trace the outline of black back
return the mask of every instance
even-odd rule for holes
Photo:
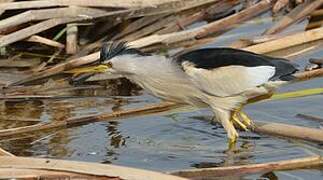
[[[180,55],[175,58],[178,64],[182,64],[183,62],[188,61],[194,64],[196,68],[201,68],[210,70],[213,69],[226,66],[235,65],[250,67],[263,66],[272,66],[276,68],[276,73],[270,80],[278,80],[276,79],[285,80],[290,80],[295,79],[290,75],[297,71],[297,68],[286,59],[270,57],[270,56],[261,55],[250,52],[237,49],[227,48],[206,48],[204,49],[200,49],[191,51]]]

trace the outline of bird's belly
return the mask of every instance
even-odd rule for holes
[[[149,81],[141,82],[139,84],[140,86],[155,96],[164,100],[182,103],[192,104],[193,105],[204,104],[199,96],[200,94],[198,89],[194,86],[189,83],[191,82],[181,81],[151,81],[147,80]]]

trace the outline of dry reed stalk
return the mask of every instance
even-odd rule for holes
[[[227,30],[233,27],[237,24],[241,23],[253,17],[270,9],[272,5],[271,0],[267,1],[262,1],[240,12],[219,20],[199,27],[191,30],[187,30],[174,33],[165,34],[161,35],[153,35],[139,39],[130,43],[131,46],[138,48],[146,47],[147,46],[160,43],[164,44],[168,44],[175,43],[196,38],[202,38],[211,34],[212,34]]]
[[[9,3],[15,1],[13,0],[2,0],[0,3],[0,4],[3,3]],[[0,15],[3,15],[1,14],[5,12],[5,10],[0,9]]]
[[[2,20],[0,22],[0,31],[4,29],[9,28],[23,24],[28,22],[44,20],[54,18],[65,18],[69,17],[72,18],[84,16],[93,17],[97,15],[108,13],[106,11],[97,9],[80,7],[72,6],[73,7],[57,8],[47,9],[31,10],[18,14]]]
[[[146,16],[162,14],[169,13],[174,13],[191,9],[196,8],[207,5],[212,4],[215,2],[220,1],[218,0],[188,0],[182,1],[184,0],[179,0],[172,3],[165,3],[160,5],[160,6],[153,8],[145,8],[150,12],[146,12],[145,14]],[[140,14],[139,12],[138,14]],[[157,8],[159,9],[156,9]],[[140,10],[139,11],[140,13]]]
[[[323,23],[323,20],[319,20],[319,21],[310,22],[306,27],[306,29],[312,29],[322,27]]]
[[[110,39],[112,40],[116,40],[120,39],[126,35],[127,35],[145,27],[165,17],[171,15],[169,14],[158,14],[160,15],[145,16],[131,23],[124,29],[119,33],[115,35],[115,36]]]
[[[161,104],[151,105],[147,107],[139,108],[131,110],[126,110],[117,112],[109,113],[103,113],[98,115],[82,117],[78,118],[72,118],[65,121],[61,121],[48,123],[40,123],[33,125],[15,128],[0,130],[0,137],[11,136],[26,133],[34,132],[38,131],[47,130],[72,126],[76,126],[82,124],[99,121],[115,121],[119,120],[119,116],[124,118],[129,117],[136,115],[145,115],[166,111],[179,106],[178,104],[168,103],[163,103]]]
[[[297,33],[290,35],[285,36],[281,38],[270,41],[255,45],[244,48],[244,50],[245,50],[261,54],[263,54],[279,50],[298,45],[307,43],[318,40],[323,38],[323,28],[318,28],[310,30],[303,32]]]
[[[44,0],[37,0],[35,1],[29,1],[13,2],[1,3],[0,5],[0,9],[5,10],[25,9],[40,8],[58,7],[63,6],[78,6],[99,7],[115,7],[132,8],[136,8],[155,7],[162,4],[171,3],[177,3],[180,1],[178,0],[117,0],[119,1],[111,0],[94,0],[96,1],[90,0]]]
[[[255,122],[256,126],[255,127],[254,132],[263,134],[267,134],[277,136],[292,138],[316,142],[321,143],[323,143],[323,131],[320,129],[316,129],[298,126],[280,123],[275,123]]]
[[[11,168],[14,173],[15,169],[30,170],[42,170],[58,172],[75,173],[83,175],[89,175],[102,177],[109,178],[126,179],[137,180],[152,180],[150,179],[159,180],[185,180],[186,178],[170,175],[162,173],[145,170],[138,169],[107,164],[91,163],[82,162],[78,161],[56,160],[52,159],[38,158],[16,157],[2,156],[0,159],[0,172],[2,168]],[[5,177],[0,177],[1,179]]]
[[[258,164],[254,164],[234,166],[224,167],[206,168],[198,169],[180,170],[175,172],[171,172],[171,174],[192,179],[205,179],[218,177],[233,176],[242,176],[247,174],[262,173],[281,170],[287,170],[296,169],[307,168],[311,166],[318,166],[323,164],[323,159],[319,156],[311,156],[309,157],[287,160],[271,162]]]
[[[94,179],[99,180],[122,180],[120,179],[115,177],[111,178],[99,176],[91,175],[87,175],[76,173],[66,172],[62,171],[42,170],[38,170],[18,168],[0,168],[0,178],[3,179],[22,179],[26,180],[43,179],[57,179],[82,180]]]
[[[0,147],[0,156],[9,156],[13,157],[14,155],[9,152],[5,150]]]
[[[157,34],[164,34],[174,32],[181,30],[185,27],[193,23],[204,19],[204,18],[212,16],[220,11],[223,12],[228,9],[231,8],[239,2],[236,0],[232,0],[228,2],[224,1],[215,1],[211,4],[209,3],[211,6],[205,9],[199,10],[200,11],[191,15],[185,15],[184,14],[182,18],[177,18],[170,23],[164,23],[158,22],[158,26],[162,26],[159,24],[161,24],[166,27],[154,33]],[[154,24],[157,20],[161,20],[161,19],[165,22],[164,17],[171,15],[169,14],[165,14],[161,15],[156,15],[152,17],[150,16],[144,17],[136,21],[131,24],[125,29],[114,37],[113,36],[112,40],[119,39],[124,36],[128,35],[136,30],[140,29],[145,26],[150,25],[155,26]],[[142,34],[144,33],[140,33],[136,32],[138,34]],[[131,39],[135,39],[137,38],[133,38]],[[142,29],[145,30],[146,32],[146,29]],[[154,28],[157,29],[159,28]],[[149,31],[152,32],[154,31]]]
[[[323,3],[323,0],[316,0],[314,1],[309,1],[306,3],[298,5],[297,7],[293,9],[290,13],[283,17],[275,24],[270,28],[264,32],[265,35],[272,34],[274,34],[281,31],[289,26],[294,23],[304,18],[311,13],[316,9],[320,7]]]
[[[238,13],[232,15],[215,22],[207,24],[207,25],[200,27],[198,32],[196,36],[196,38],[200,38],[205,37],[216,32],[220,32],[226,30],[227,30],[233,27],[237,24],[239,24],[256,16],[268,10],[272,7],[272,2],[271,0],[267,0],[265,1],[261,1],[258,3],[243,10]]]
[[[277,1],[273,7],[272,9],[273,13],[277,13],[278,12],[289,4],[290,1],[288,0],[277,0]]]
[[[41,64],[37,66],[32,68],[31,70],[33,73],[38,72],[44,69],[48,63],[52,63],[53,60],[61,53],[63,49],[61,48],[59,49],[46,61],[41,63]]]
[[[217,2],[209,7],[191,15],[185,16],[181,17],[183,18],[178,19],[172,23],[168,24],[165,28],[158,31],[154,34],[165,34],[175,32],[180,30],[184,30],[185,27],[199,21],[201,21],[208,18],[213,18],[214,15],[228,11],[236,5],[238,4],[238,1],[234,0],[229,2],[223,1],[221,1]]]
[[[155,6],[148,8],[140,8],[128,10],[119,10],[108,13],[106,11],[90,8],[73,6],[61,8],[44,9],[34,10],[30,10],[14,16],[8,18],[0,21],[0,30],[11,27],[28,22],[32,21],[36,21],[49,19],[54,18],[78,18],[83,19],[81,17],[89,19],[92,18],[102,17],[111,15],[111,13],[115,15],[118,14],[120,18],[127,17],[136,17],[146,15],[158,14],[170,12],[176,12],[196,7],[210,3],[217,0],[208,0],[204,1],[192,0],[185,1],[185,2],[177,0],[168,0],[166,1],[161,1],[158,3],[162,6]],[[7,3],[2,3],[4,4],[0,4],[0,10],[2,5],[3,6]],[[21,2],[16,3],[28,3],[25,1]],[[31,1],[30,2],[34,3],[38,1]],[[46,4],[45,0],[40,2],[42,2]],[[71,3],[72,1],[67,0]]]
[[[314,121],[319,122],[323,122],[323,118],[316,116],[304,114],[298,114],[295,116],[301,118]]]
[[[75,54],[77,52],[78,48],[78,26],[75,24],[67,24],[66,39],[66,53],[69,54]]]
[[[84,18],[56,18],[47,20],[31,26],[4,36],[0,37],[0,47],[3,47],[15,42],[22,40],[40,32],[44,31],[51,28],[61,24],[65,24],[68,23],[87,19],[83,17]]]
[[[130,34],[129,34],[122,38],[123,42],[124,41],[130,42],[146,36],[151,34],[161,29],[167,25],[168,24],[175,21],[179,18],[179,15],[170,15],[166,17],[164,17],[153,23],[145,27]]]
[[[287,36],[291,34],[283,34],[285,35],[278,34],[274,34],[272,35],[266,35],[258,36],[248,39],[240,39],[232,43],[231,43],[230,47],[233,48],[238,48],[240,49],[245,48],[249,46],[263,43],[274,40],[282,38]]]
[[[316,10],[312,12],[311,12],[310,16],[322,16],[323,14],[323,9],[318,9]]]
[[[32,36],[27,39],[26,40],[26,41],[39,43],[54,47],[59,48],[60,48],[60,49],[65,47],[65,45],[53,40],[42,37],[37,35],[34,35]]]
[[[171,24],[175,24],[178,28],[180,25],[182,29],[183,28],[188,25],[198,20],[198,19],[195,18],[195,20],[190,20],[190,22],[181,22],[181,19],[188,16],[197,11],[205,11],[200,9],[200,7],[196,7],[190,11],[181,13],[170,14],[169,16],[165,16],[157,21],[154,22],[144,28],[130,34],[129,34],[122,38],[122,40],[127,41],[133,41],[153,33],[155,34],[159,34],[159,31],[163,30],[166,27]],[[220,0],[215,0],[211,2],[206,1],[204,4],[200,4],[200,6],[204,7],[206,3],[208,5],[219,4],[219,1]],[[215,13],[212,10],[208,11],[210,16]],[[227,4],[228,6],[228,3],[222,2],[220,4]],[[169,32],[173,32],[175,31],[171,31]]]
[[[319,77],[322,77],[323,75],[323,68],[319,68],[321,69],[317,69],[309,71],[300,72],[294,75],[297,77],[298,81],[303,81]]]
[[[3,47],[10,44],[26,38],[33,35],[38,33],[49,29],[54,27],[58,25],[70,23],[78,21],[87,20],[92,20],[93,18],[106,17],[124,14],[129,12],[125,10],[118,10],[120,11],[115,11],[104,13],[99,13],[93,16],[82,16],[74,17],[54,18],[50,19],[25,28],[1,37],[0,38],[0,47]]]
[[[44,78],[57,74],[66,70],[69,70],[73,68],[78,67],[82,65],[88,64],[93,62],[97,60],[99,57],[100,52],[96,52],[89,55],[78,58],[76,58],[67,62],[59,64],[49,69],[39,72],[37,72],[24,79],[17,82],[15,82],[9,85],[9,86],[16,85],[24,84],[25,83]]]
[[[39,65],[41,62],[42,61],[38,58],[33,58],[29,59],[25,58],[23,60],[21,59],[16,60],[10,59],[0,59],[0,67],[2,68],[6,67],[4,68],[11,68],[18,67],[16,68],[22,67],[20,68],[26,67],[30,67],[28,68],[33,67]]]

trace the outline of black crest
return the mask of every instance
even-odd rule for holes
[[[100,63],[102,63],[104,61],[112,58],[119,55],[132,54],[136,54],[144,56],[149,55],[145,53],[144,53],[139,50],[138,49],[129,47],[125,41],[113,41],[105,43],[104,43],[100,52]]]

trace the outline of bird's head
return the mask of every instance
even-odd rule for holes
[[[127,74],[132,73],[132,69],[134,68],[134,64],[136,64],[140,63],[140,59],[144,56],[148,55],[144,53],[137,49],[128,46],[126,42],[109,42],[104,44],[103,45],[100,52],[100,56],[99,63],[95,65],[79,68],[74,69],[69,72],[71,72],[75,74],[88,73],[101,73],[108,72],[112,74],[122,75],[126,75]]]

